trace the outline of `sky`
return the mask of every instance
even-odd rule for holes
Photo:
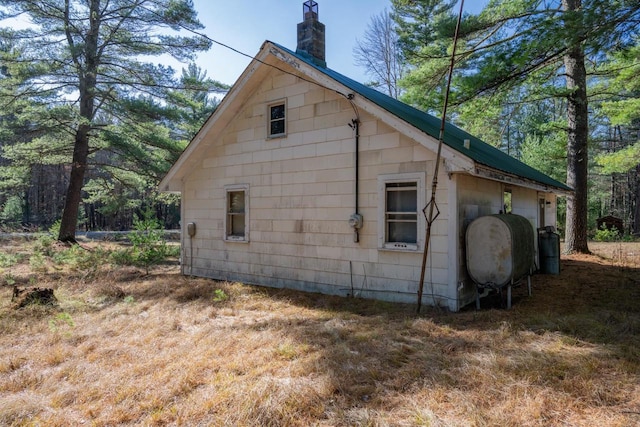
[[[297,43],[296,27],[303,19],[302,0],[193,0],[194,6],[200,20],[205,27],[203,31],[207,36],[249,55],[253,56],[258,53],[260,47],[265,40],[273,41],[294,51]],[[386,9],[391,10],[391,0],[317,0],[319,7],[319,20],[326,26],[326,61],[328,67],[358,81],[364,82],[370,80],[365,74],[364,69],[355,65],[353,51],[357,39],[362,39],[372,16],[378,15]],[[233,84],[241,74],[249,63],[250,59],[221,46],[214,44],[211,50],[199,55],[197,65],[206,70],[209,77],[227,84]],[[489,0],[465,0],[464,12],[478,13]],[[180,70],[182,66],[178,65],[176,69]]]
[[[193,0],[194,7],[204,28],[200,32],[215,40],[253,57],[257,54],[264,40],[273,41],[292,50],[296,50],[297,38],[297,24],[303,20],[302,0]],[[362,83],[371,79],[366,76],[364,69],[355,65],[353,50],[356,44],[356,39],[362,39],[372,16],[381,14],[385,9],[391,10],[391,0],[317,0],[319,7],[319,19],[326,27],[326,61],[328,67]],[[202,69],[206,70],[209,78],[231,85],[236,81],[250,62],[249,58],[214,43],[211,49],[204,53],[200,53],[196,62]],[[477,13],[488,0],[465,0],[464,12]],[[152,61],[172,66],[180,76],[180,70],[187,67],[167,56]],[[26,23],[19,20],[11,20],[10,26],[25,27]],[[2,21],[0,26],[6,25],[8,21]]]
[[[194,0],[194,7],[205,28],[202,32],[211,38],[252,56],[257,54],[263,42],[268,39],[295,51],[297,41],[296,30],[297,24],[303,20],[302,0],[228,0],[224,1]],[[319,20],[326,26],[326,59],[328,67],[359,81],[366,81],[365,72],[354,64],[353,51],[357,38],[362,38],[371,17],[381,13],[385,8],[390,9],[390,0],[318,0],[319,8]],[[214,44],[211,50],[199,55],[197,64],[207,71],[209,77],[227,84],[233,84],[249,63],[250,59],[218,45]]]

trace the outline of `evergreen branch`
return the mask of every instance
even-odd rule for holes
[[[79,70],[82,68],[74,41],[71,33],[70,24],[70,0],[65,0],[64,17],[65,33],[70,52],[77,69]]]

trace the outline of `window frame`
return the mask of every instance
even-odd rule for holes
[[[280,100],[274,101],[267,104],[267,110],[266,114],[267,122],[267,137],[268,139],[285,137],[287,134],[287,106],[286,99],[282,99]],[[271,131],[271,127],[272,123],[279,120],[283,120],[284,130],[282,133],[272,134]],[[272,119],[271,114],[272,108],[282,106],[284,115],[282,118]]]
[[[512,213],[513,209],[513,189],[509,186],[504,186],[502,196],[502,204],[500,212],[504,214],[508,214]]]
[[[407,173],[388,175],[378,175],[378,250],[406,251],[413,252],[421,250],[424,246],[424,237],[420,230],[425,230],[425,220],[422,210],[425,204],[425,188],[426,174],[423,172]],[[393,184],[395,183],[408,183],[415,184],[416,190],[416,242],[391,242],[387,241],[387,232],[388,228],[387,215],[387,184]]]
[[[249,184],[233,184],[231,185],[226,185],[224,188],[225,199],[224,206],[223,237],[226,242],[236,242],[245,243],[249,242],[249,215],[250,211],[249,200]],[[239,214],[237,213],[230,212],[230,194],[237,192],[244,192],[244,235],[240,236],[231,234],[228,230],[232,222],[230,217]]]

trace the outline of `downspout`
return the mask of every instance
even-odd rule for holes
[[[355,243],[359,243],[359,230],[363,225],[363,218],[359,211],[359,126],[360,122],[357,109],[353,102],[354,94],[350,94],[346,96],[350,102],[356,114],[356,118],[348,125],[355,131],[354,166],[354,177],[355,181],[354,186],[354,212],[349,219],[349,226],[353,228],[354,232],[354,236],[353,238]]]
[[[355,166],[355,202],[354,200],[355,208],[355,214],[359,214],[359,122],[357,119],[352,122],[354,126],[355,130],[355,163],[354,168]],[[355,241],[358,242],[357,238]]]
[[[351,121],[355,132],[355,150],[354,154],[355,160],[354,159],[355,177],[355,198],[354,202],[355,208],[354,213],[350,219],[350,224],[354,230],[354,242],[359,243],[359,230],[362,225],[362,215],[359,214],[359,119],[355,119]]]

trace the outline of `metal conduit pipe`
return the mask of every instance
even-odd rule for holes
[[[359,214],[359,119],[353,119],[351,124],[348,125],[355,131],[354,165],[355,173],[354,172],[355,178],[354,191],[355,195],[354,206],[354,214],[349,219],[349,224],[354,230],[354,243],[359,243],[359,230],[363,224],[363,220],[362,215]]]
[[[346,95],[339,92],[337,92],[348,100],[355,114],[356,118],[351,121],[348,125],[350,127],[354,130],[355,134],[354,163],[354,199],[354,213],[350,216],[348,221],[349,225],[354,231],[354,242],[359,243],[359,231],[363,224],[363,218],[359,211],[359,126],[360,122],[358,110],[353,100],[355,95],[352,93]]]

